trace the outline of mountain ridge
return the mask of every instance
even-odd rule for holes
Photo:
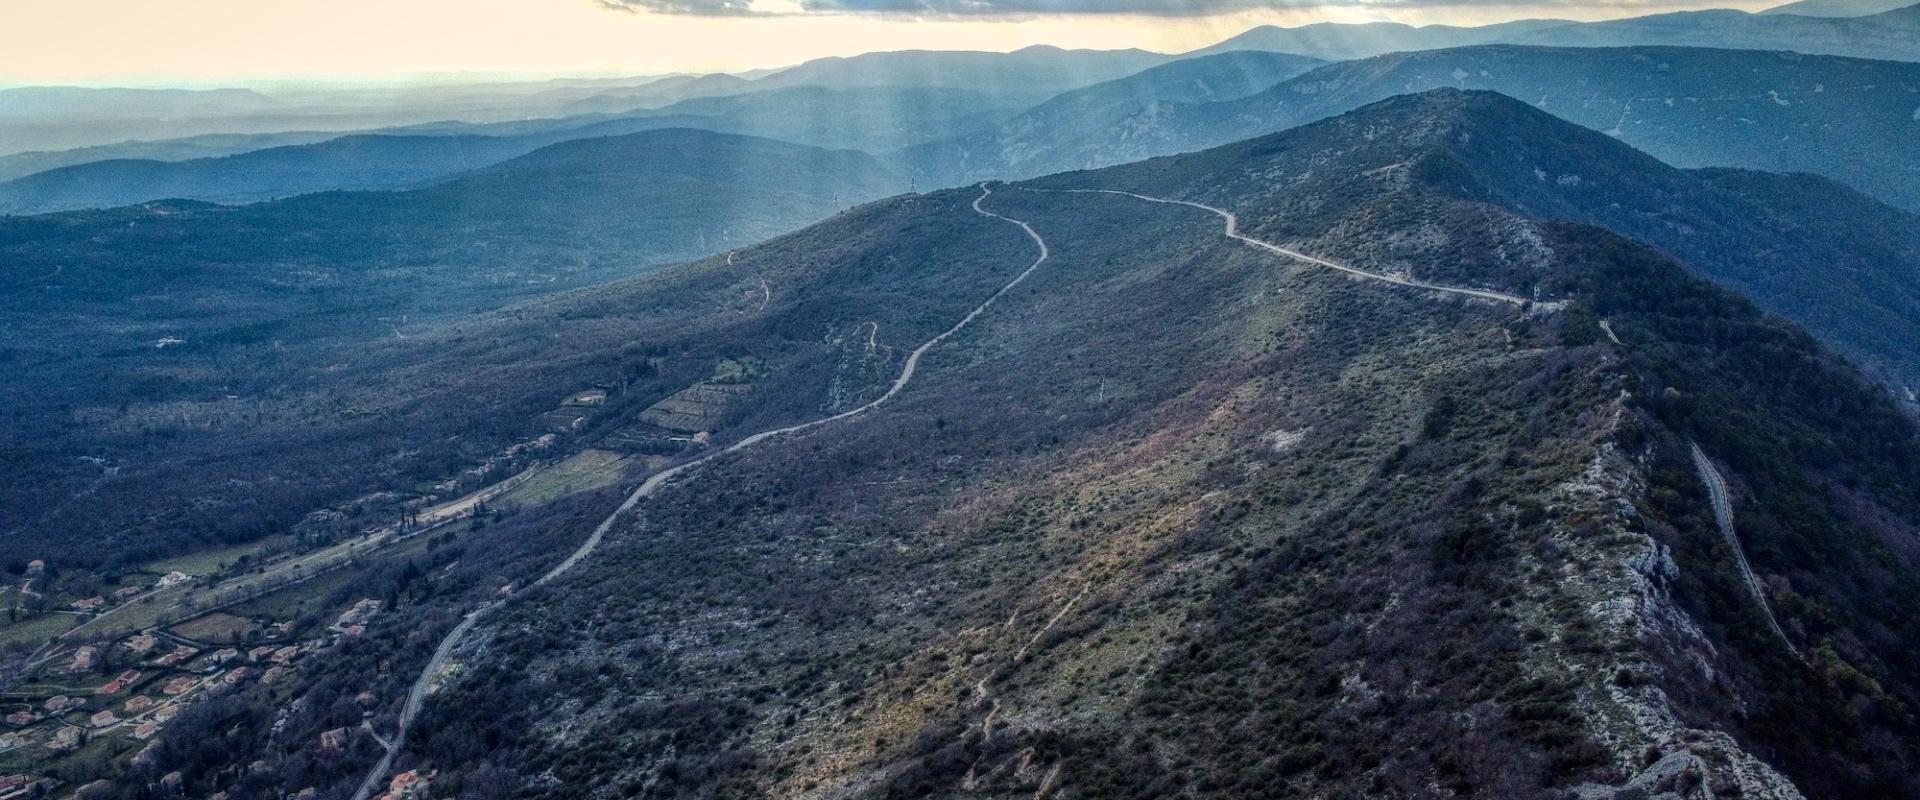
[[[1587,136],[1505,97],[1442,91],[1384,102],[1327,122],[1209,151],[995,187],[990,210],[1033,225],[1052,257],[966,336],[929,355],[913,391],[858,421],[706,463],[697,475],[664,487],[567,581],[505,609],[496,632],[455,653],[464,670],[421,715],[420,762],[465,776],[485,766],[553,776],[561,797],[583,796],[641,779],[666,792],[882,797],[957,797],[1058,791],[1102,797],[1363,793],[1495,797],[1793,797],[1912,792],[1911,648],[1916,555],[1895,545],[1914,530],[1920,499],[1902,471],[1920,464],[1920,436],[1886,396],[1807,336],[1646,246],[1593,225],[1533,220],[1461,194],[1460,134],[1541,124],[1550,138]],[[951,278],[961,235],[979,277],[1029,263],[1017,231],[992,231],[957,216],[979,193],[960,189],[883,201],[810,234],[870,247],[890,286]],[[1354,281],[1226,239],[1217,216],[1129,197],[1025,189],[1109,189],[1218,205],[1263,239],[1448,285],[1496,285],[1570,300],[1561,311],[1438,297],[1423,288]],[[1794,641],[1824,643],[1810,670],[1775,640],[1738,577],[1688,457],[1691,440],[1728,465],[1746,546]],[[729,286],[797,251],[793,240],[694,268]],[[894,329],[884,305],[811,307],[811,288],[779,311]],[[748,398],[740,423],[714,431],[720,444],[806,410]],[[761,399],[830,380],[776,370]],[[503,767],[461,732],[476,726],[517,754]],[[666,687],[699,689],[702,704],[648,704],[638,699]],[[914,219],[909,238],[853,233],[895,216]],[[1884,530],[1849,509],[1855,500],[1890,511]],[[1871,563],[1876,588],[1859,587],[1848,574]],[[1852,500],[1823,489],[1828,480],[1859,487]],[[574,703],[563,722],[533,712]]]

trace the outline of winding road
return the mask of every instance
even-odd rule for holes
[[[620,506],[599,523],[584,542],[574,552],[531,584],[535,588],[559,579],[593,554],[610,529],[639,503],[675,477],[716,458],[748,448],[774,437],[795,433],[864,414],[895,398],[912,381],[921,358],[930,350],[962,330],[1033,273],[1051,256],[1047,243],[1028,222],[984,210],[982,203],[993,193],[990,187],[981,183],[982,194],[970,204],[976,213],[1019,226],[1038,248],[1037,258],[1013,279],[992,294],[951,327],[918,346],[909,354],[899,375],[882,396],[858,407],[819,419],[753,434],[727,447],[653,474],[627,496]],[[420,713],[438,675],[443,671],[452,653],[480,620],[508,600],[503,599],[484,604],[469,612],[441,641],[410,690],[396,725],[396,731],[382,758],[374,765],[353,796],[353,800],[367,800],[377,791],[404,745],[408,731]]]
[[[1392,275],[1359,269],[1293,250],[1242,234],[1238,230],[1237,216],[1231,211],[1195,202],[1155,197],[1125,191],[1104,189],[1026,189],[1034,192],[1113,194],[1154,203],[1186,206],[1210,212],[1223,218],[1227,237],[1285,257],[1349,274],[1357,277],[1409,287],[1525,306],[1530,304],[1542,310],[1558,309],[1561,304],[1556,302],[1539,302],[1515,295],[1495,291],[1440,285]]]
[[[1697,443],[1689,442],[1691,456],[1699,476],[1708,489],[1713,513],[1717,527],[1733,552],[1738,572],[1763,613],[1771,629],[1797,659],[1801,656],[1773,615],[1762,588],[1745,555],[1735,530],[1733,512],[1725,480]]]

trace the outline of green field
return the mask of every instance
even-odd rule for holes
[[[233,607],[230,611],[236,615],[283,620],[291,620],[303,613],[315,610],[328,594],[347,583],[359,573],[358,569],[348,568],[335,571],[251,600]]]
[[[246,617],[224,612],[213,612],[173,626],[172,631],[181,637],[212,643],[230,643],[240,641],[248,631],[258,629],[258,624]]]
[[[614,483],[620,479],[629,462],[627,457],[610,451],[587,449],[537,473],[499,498],[496,503],[529,506],[542,505],[573,494],[595,490]]]
[[[225,566],[244,556],[254,556],[286,543],[286,537],[272,537],[261,541],[221,548],[210,549],[149,563],[143,567],[144,571],[162,575],[175,571],[198,577],[217,573]]]
[[[38,616],[20,620],[0,627],[0,646],[22,642],[36,643],[60,634],[73,627],[81,619],[72,615],[55,613],[46,613]]]

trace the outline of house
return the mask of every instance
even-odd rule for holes
[[[192,577],[184,573],[177,571],[172,571],[165,575],[156,582],[155,588],[164,589],[192,581]]]
[[[74,702],[71,698],[65,695],[59,695],[45,701],[43,707],[47,712],[58,713],[64,711]]]
[[[71,607],[77,610],[84,611],[95,611],[102,607],[106,602],[104,597],[98,596],[93,596],[71,602]]]
[[[247,652],[249,660],[257,662],[266,660],[275,652],[276,648],[271,645],[264,645],[253,648]]]
[[[237,685],[251,674],[252,670],[245,666],[229,671],[222,679],[225,684],[230,686]]]
[[[161,728],[160,722],[151,720],[143,723],[134,729],[131,736],[137,740],[146,740],[158,733]]]
[[[82,646],[76,650],[68,666],[66,671],[72,673],[78,673],[90,671],[93,669],[98,650],[92,646]]]
[[[595,388],[582,391],[575,394],[563,401],[563,405],[580,406],[599,406],[604,404],[608,396],[608,392],[604,389]]]
[[[162,793],[167,794],[177,794],[183,789],[183,774],[179,771],[173,771],[162,777],[159,783]]]
[[[341,629],[341,633],[345,636],[351,638],[358,637],[364,634],[365,626],[357,624],[351,625]]]
[[[49,750],[68,750],[77,746],[82,736],[82,730],[74,727],[61,727],[47,744]]]
[[[11,725],[18,726],[23,726],[33,723],[38,717],[31,711],[23,710],[11,713],[6,718],[6,722]]]
[[[215,664],[221,664],[236,658],[240,655],[239,651],[235,648],[224,648],[213,653],[209,656],[210,661]]]
[[[107,683],[97,688],[93,694],[98,695],[111,695],[119,692],[140,678],[140,673],[136,670],[126,670]]]
[[[343,749],[348,741],[350,733],[348,728],[341,727],[324,732],[320,738],[320,745],[322,749],[335,751]]]
[[[127,700],[124,707],[125,711],[131,714],[140,712],[152,707],[155,704],[153,698],[147,695],[135,695]]]
[[[286,646],[273,651],[269,659],[278,664],[286,664],[299,655],[300,651],[299,647],[295,646]]]
[[[388,794],[398,800],[411,797],[425,789],[426,778],[418,774],[417,770],[409,770],[398,774],[390,781]]]
[[[261,679],[263,683],[270,684],[277,682],[285,676],[289,669],[284,666],[274,666],[263,673]]]
[[[190,677],[179,677],[170,681],[163,686],[162,690],[165,694],[172,695],[179,695],[191,689],[194,684],[194,679]]]
[[[102,710],[92,715],[89,719],[89,725],[93,727],[105,727],[119,722],[119,718],[110,710]]]
[[[34,559],[28,562],[26,570],[26,574],[30,576],[36,576],[44,573],[46,569],[46,563],[40,559]]]
[[[175,704],[162,707],[158,709],[152,714],[152,720],[163,723],[168,721],[179,713],[181,709],[180,704]]]
[[[175,666],[189,659],[199,651],[189,646],[181,645],[170,653],[158,659],[157,663],[163,666]]]
[[[146,589],[138,586],[129,586],[115,591],[112,595],[115,600],[122,601],[128,600],[142,593]]]
[[[344,630],[349,627],[363,625],[379,611],[382,604],[380,600],[368,598],[360,600],[338,618],[332,627],[338,630]]]
[[[159,644],[158,640],[154,635],[142,633],[128,639],[122,644],[134,653],[144,656],[155,648]]]

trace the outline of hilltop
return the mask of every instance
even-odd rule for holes
[[[1576,50],[1489,46],[1387,56],[1320,67],[1243,98],[1211,103],[1161,104],[1097,128],[1097,136],[1071,125],[1024,126],[998,150],[1024,156],[1017,170],[987,158],[960,166],[939,146],[910,151],[950,170],[948,181],[1081,167],[1210,147],[1336,115],[1412,88],[1447,86],[1493,88],[1539,107],[1511,121],[1528,138],[1543,129],[1563,134],[1551,153],[1537,150],[1544,140],[1527,138],[1506,161],[1485,153],[1467,194],[1533,216],[1603,225],[1645,240],[1824,337],[1898,387],[1920,387],[1920,329],[1913,321],[1920,304],[1920,218],[1811,175],[1781,176],[1740,170],[1676,168],[1648,157],[1648,153],[1681,167],[1711,164],[1819,172],[1909,203],[1920,202],[1920,162],[1909,163],[1910,107],[1920,79],[1914,65],[1835,58],[1668,48]],[[1780,89],[1761,95],[1743,94],[1739,87],[1757,75]],[[1595,130],[1545,124],[1544,114],[1559,115]],[[967,155],[995,151],[975,144]]]

